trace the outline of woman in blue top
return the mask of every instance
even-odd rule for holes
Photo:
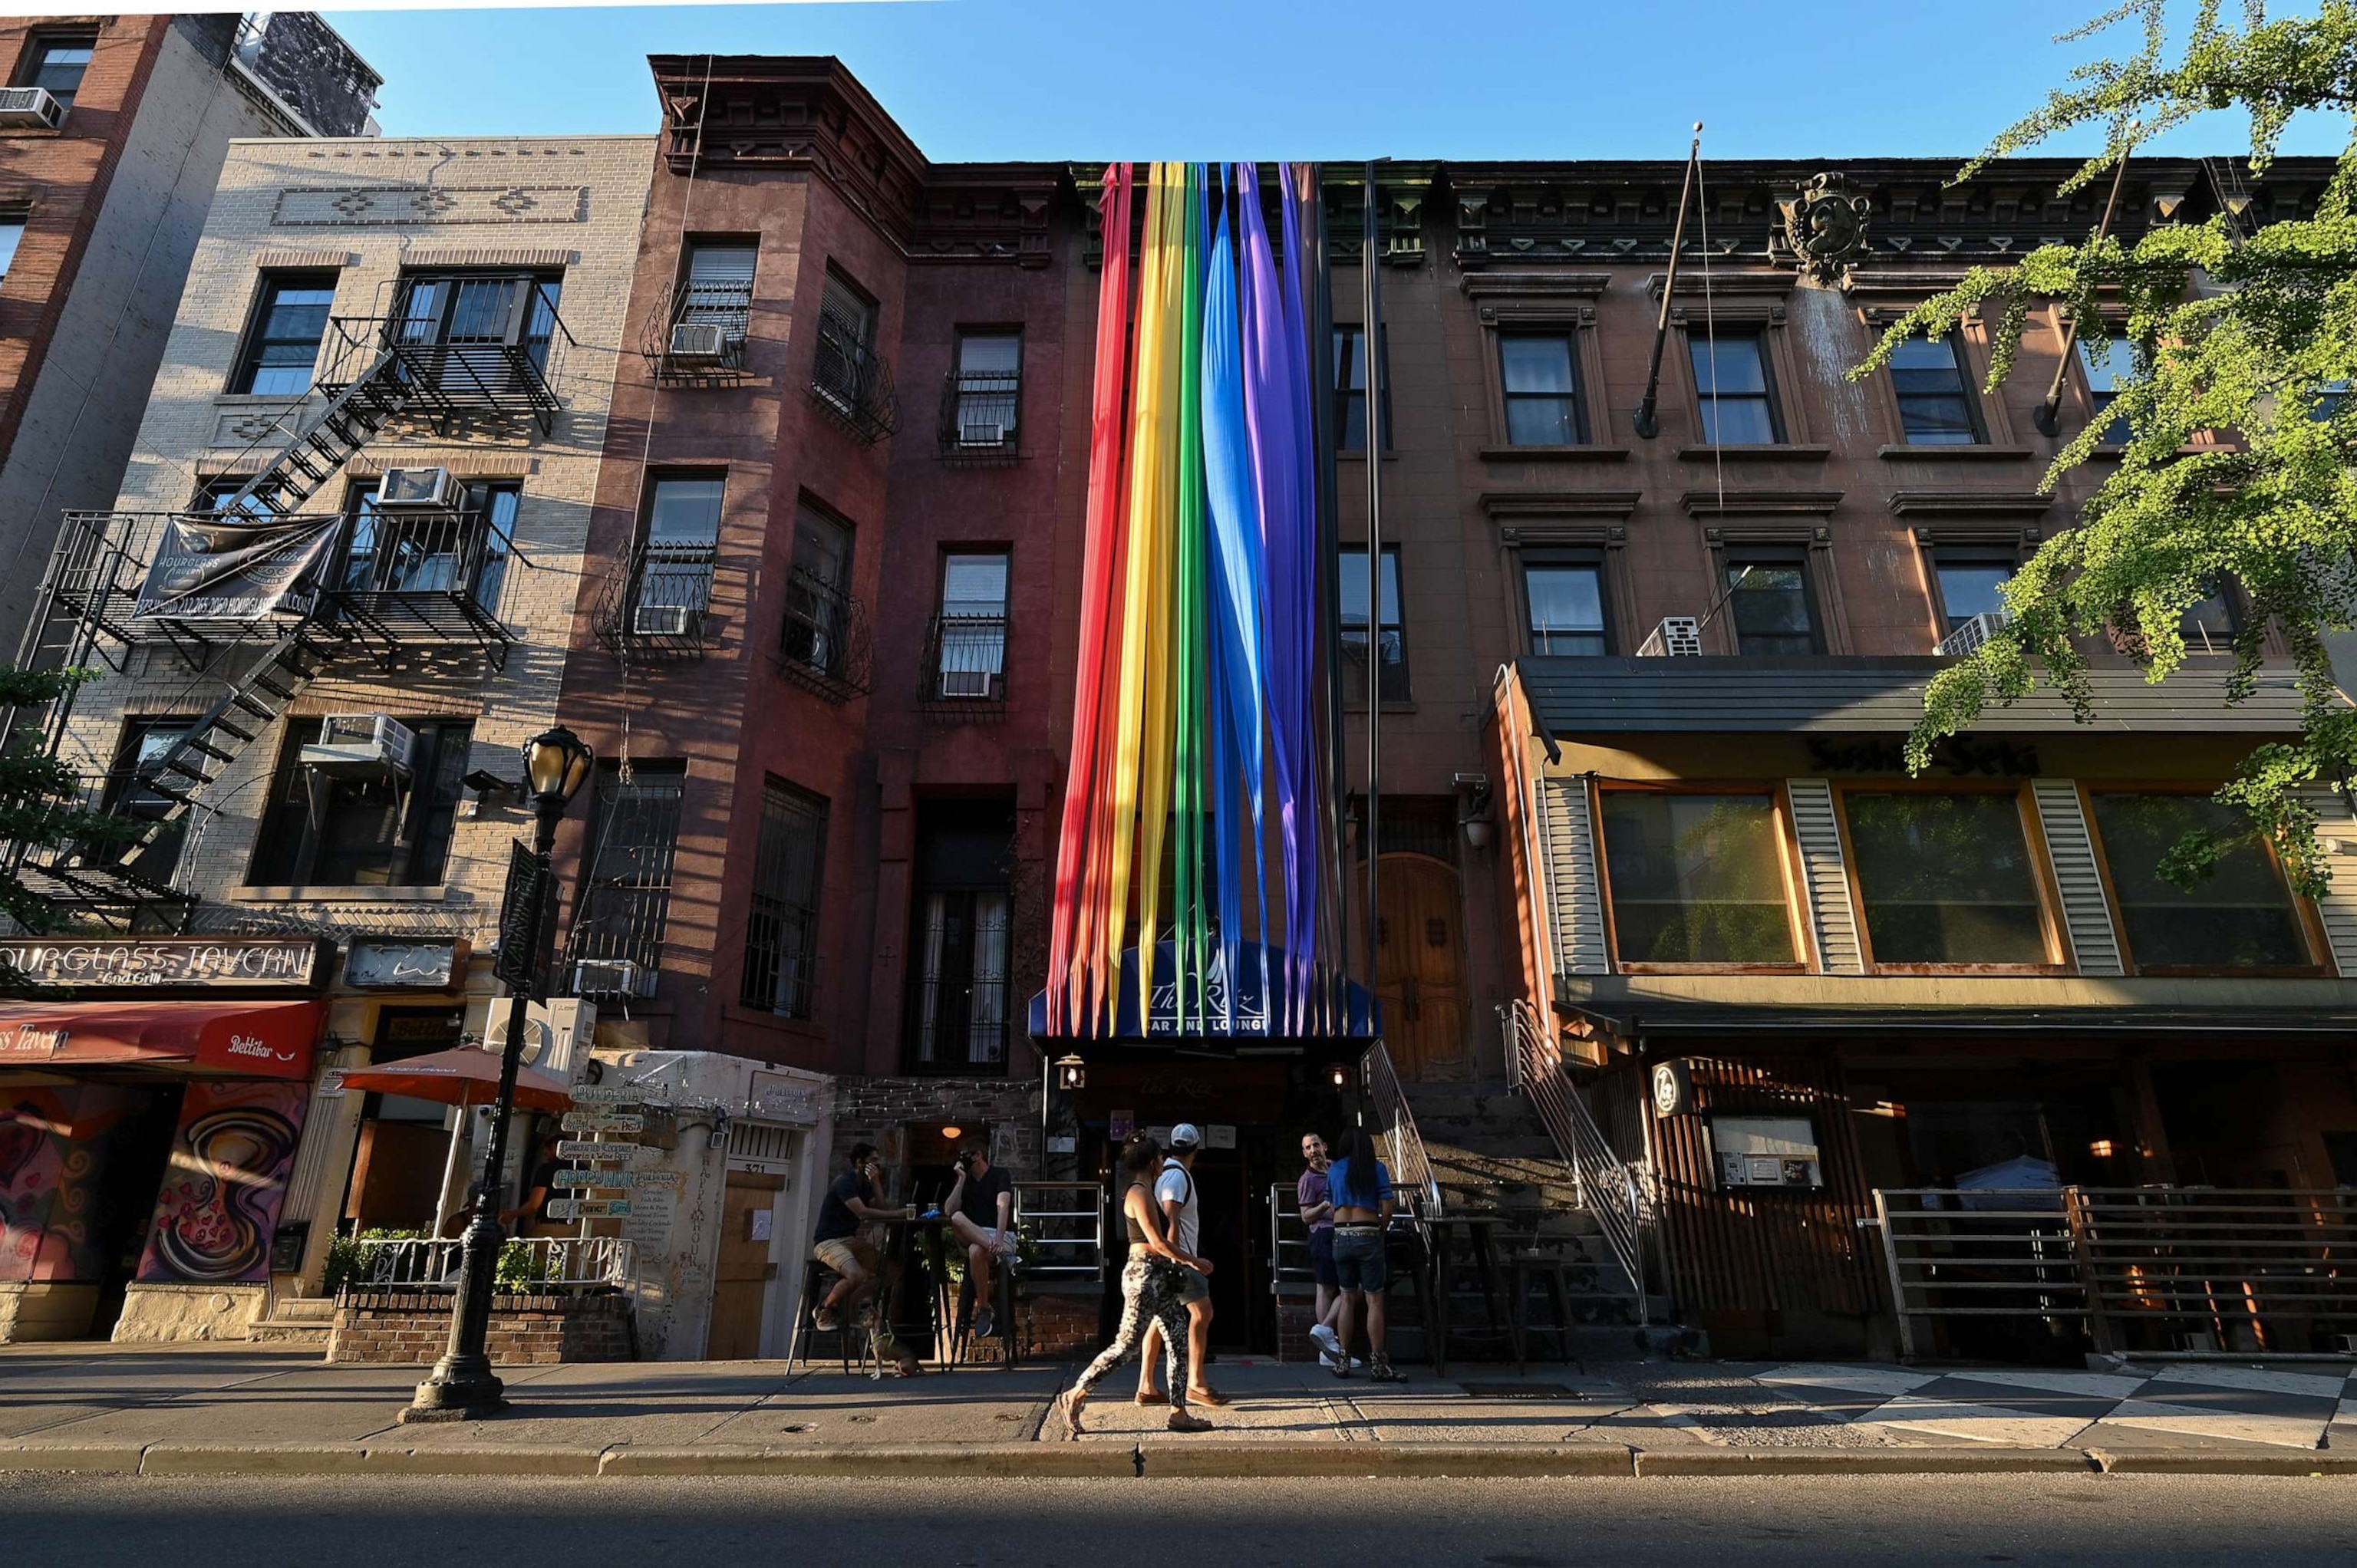
[[[1350,1376],[1348,1357],[1357,1309],[1363,1302],[1369,1344],[1368,1369],[1371,1380],[1394,1383],[1405,1380],[1391,1365],[1385,1348],[1385,1292],[1388,1281],[1385,1237],[1396,1203],[1390,1176],[1374,1152],[1374,1139],[1364,1128],[1345,1129],[1339,1143],[1342,1154],[1329,1168],[1328,1180],[1334,1218],[1334,1263],[1340,1293],[1335,1326],[1344,1359],[1331,1369],[1339,1379]]]

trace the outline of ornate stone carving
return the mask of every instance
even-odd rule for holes
[[[1816,174],[1800,192],[1777,199],[1782,220],[1782,242],[1804,274],[1821,284],[1837,285],[1846,274],[1849,261],[1864,250],[1872,211],[1870,199],[1852,193],[1846,175],[1836,172]]]
[[[505,223],[576,223],[587,220],[589,194],[587,186],[524,187],[521,186],[477,187],[379,186],[339,188],[285,188],[279,192],[271,222],[277,227],[403,226]]]

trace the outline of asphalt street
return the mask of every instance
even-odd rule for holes
[[[828,1563],[1103,1568],[1126,1562],[1230,1567],[1458,1563],[1517,1568],[1721,1563],[1732,1565],[1886,1563],[2347,1563],[2357,1559],[2357,1479],[2143,1476],[1498,1481],[984,1481],[848,1484],[790,1478],[678,1480],[222,1477],[185,1478],[0,1474],[6,1563],[36,1568],[199,1560],[257,1568],[421,1564]]]

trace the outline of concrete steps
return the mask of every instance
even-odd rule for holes
[[[327,1349],[331,1337],[335,1309],[333,1297],[284,1297],[274,1301],[272,1316],[251,1325],[248,1337],[254,1341]]]

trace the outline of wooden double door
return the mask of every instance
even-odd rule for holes
[[[1467,1034],[1469,1007],[1460,879],[1454,867],[1429,855],[1411,853],[1383,854],[1379,864],[1376,993],[1382,1004],[1383,1038],[1398,1075],[1405,1080],[1454,1079],[1469,1072]]]

